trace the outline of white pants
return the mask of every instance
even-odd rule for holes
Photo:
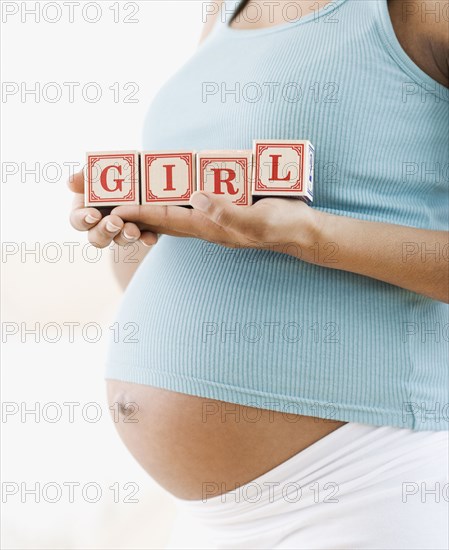
[[[175,498],[178,508],[178,515],[168,549],[318,549],[322,550],[347,549],[406,550],[449,549],[449,432],[416,431],[386,426],[379,427],[355,423],[347,423],[273,469],[235,490],[204,500],[189,501]]]

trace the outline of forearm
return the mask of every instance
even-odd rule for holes
[[[302,260],[329,268],[352,272],[383,281],[449,304],[449,232],[426,230],[384,223],[363,221],[343,216],[335,216],[310,207],[298,199],[266,198],[249,207],[236,206],[227,199],[214,194],[196,191],[190,200],[193,209],[151,206],[121,206],[114,209],[114,214],[134,223],[148,231],[206,240],[235,248],[237,244],[244,247],[270,249],[297,257]]]
[[[333,269],[338,269],[363,275],[401,287],[449,304],[449,234],[445,231],[434,231],[383,223],[360,220],[343,216],[338,216],[320,212],[318,216],[318,222],[316,235],[317,243],[313,245],[319,250],[330,249],[335,253],[330,256],[325,254],[314,254],[313,263]]]

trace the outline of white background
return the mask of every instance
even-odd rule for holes
[[[143,119],[153,96],[162,84],[195,52],[201,31],[203,3],[199,1],[152,1],[95,3],[101,7],[100,19],[93,2],[72,2],[72,15],[66,2],[2,2],[2,273],[2,327],[3,331],[2,374],[2,480],[3,484],[2,547],[7,549],[44,548],[134,549],[164,547],[175,512],[171,497],[159,488],[139,467],[119,439],[109,415],[104,388],[104,364],[110,330],[121,293],[110,268],[112,252],[106,248],[98,261],[92,261],[94,249],[85,249],[85,235],[73,231],[68,222],[71,197],[65,183],[70,173],[66,163],[83,163],[86,150],[140,149]],[[63,493],[58,503],[45,502],[56,494],[52,490],[36,504],[33,494],[5,495],[5,488],[25,483],[27,488],[48,483],[59,483]],[[93,482],[99,485],[103,494],[96,504],[81,497],[81,487]],[[94,322],[103,330],[97,343],[87,342],[95,338],[93,329],[84,339],[81,329]],[[123,488],[127,481],[138,485],[135,504],[122,502],[131,491]],[[124,96],[136,89],[136,85],[123,89],[127,82],[138,85],[137,103],[124,103]],[[72,504],[64,482],[79,483]],[[89,102],[82,93],[92,100],[96,89],[85,84],[95,82],[102,93],[101,100]],[[41,412],[21,419],[20,411],[36,408],[36,402]],[[70,343],[67,322],[78,323]],[[68,402],[79,403],[70,422]],[[120,488],[117,504],[109,487],[115,484]],[[63,333],[58,342],[44,341],[57,337],[56,322]],[[24,330],[37,328],[40,341]],[[72,99],[65,81],[75,83]],[[119,97],[108,88],[118,82]],[[40,20],[24,11],[37,9]],[[18,408],[17,414],[5,415],[5,409]],[[38,95],[21,93],[37,87]],[[61,420],[51,422],[59,407]],[[52,101],[59,89],[63,93],[58,101]],[[138,22],[125,23],[127,15]],[[90,421],[100,410],[101,419]],[[83,407],[90,402],[98,404],[87,409]],[[56,408],[44,406],[54,401]]]

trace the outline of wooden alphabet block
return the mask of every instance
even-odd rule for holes
[[[140,201],[139,192],[139,153],[135,151],[120,151],[116,152],[87,152],[87,159],[85,179],[85,205],[97,207],[108,206],[117,206],[125,204],[138,205]]]
[[[141,153],[141,196],[143,205],[151,204],[164,205],[188,205],[190,198],[196,187],[195,168],[195,153],[192,151],[177,151],[155,152],[146,151]]]
[[[229,150],[227,151],[203,151],[197,154],[197,171],[198,177],[197,186],[197,190],[212,193],[226,197],[232,202],[237,205],[247,206],[252,204],[251,187],[252,189],[252,152],[247,150]]]
[[[256,196],[277,196],[302,198],[311,203],[313,199],[314,151],[313,145],[308,140],[254,140],[254,174],[252,194]]]

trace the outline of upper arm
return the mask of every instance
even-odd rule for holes
[[[203,4],[202,8],[203,24],[204,24],[202,33],[200,39],[200,44],[208,36],[217,20],[219,16],[223,0],[217,0]]]

